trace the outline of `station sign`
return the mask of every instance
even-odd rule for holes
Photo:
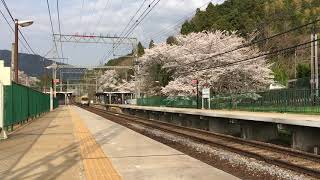
[[[192,80],[192,84],[194,84],[194,85],[198,83],[198,80],[194,79]]]
[[[205,88],[203,89],[202,90],[202,98],[210,98],[210,88]]]

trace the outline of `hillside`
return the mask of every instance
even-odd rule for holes
[[[204,30],[217,30],[236,31],[239,35],[248,39],[262,39],[298,26],[300,26],[319,18],[320,8],[320,0],[227,0],[223,3],[218,5],[214,5],[210,3],[204,11],[197,10],[196,14],[191,20],[187,21],[181,26],[181,34],[188,34],[192,32],[200,32]],[[275,74],[276,80],[283,84],[287,83],[288,79],[301,78],[296,71],[298,64],[304,64],[308,65],[310,57],[310,48],[304,47],[305,48],[292,49],[276,56],[269,57],[270,61],[274,64],[272,68]],[[291,32],[273,39],[257,44],[262,51],[271,51],[278,49],[294,46],[294,45],[310,41],[310,33],[312,26],[308,26],[299,30]]]
[[[19,56],[19,69],[25,72],[27,75],[32,76],[39,77],[44,74],[46,69],[45,68],[53,63],[53,61],[49,60],[38,55],[36,55],[20,53]],[[0,50],[0,59],[5,61],[5,66],[11,66],[11,51],[5,50]],[[49,73],[50,74],[51,70]]]
[[[106,64],[108,66],[132,66],[132,58],[130,57],[120,57],[113,59],[109,60]]]

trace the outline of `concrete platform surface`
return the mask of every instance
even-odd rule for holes
[[[0,179],[5,180],[10,179],[14,180],[27,179],[60,179],[65,180],[82,179],[82,178],[79,148],[73,136],[73,125],[70,119],[70,115],[67,109],[63,108],[59,108],[53,112],[51,112],[35,120],[32,120],[32,122],[11,134],[8,139],[0,141]]]
[[[130,109],[144,110],[160,112],[179,113],[184,114],[197,115],[211,117],[226,118],[253,121],[268,122],[285,124],[292,125],[311,127],[315,127],[320,128],[320,115],[308,115],[298,114],[284,113],[262,112],[257,112],[239,111],[217,110],[204,110],[200,109],[182,108],[160,107],[143,106],[127,105],[120,105],[114,104],[113,107],[127,108]]]
[[[113,165],[122,178],[126,180],[201,180],[222,179],[226,180],[231,179],[239,179],[231,175],[213,167],[160,143],[124,127],[110,121],[102,117],[89,112],[78,107],[72,106],[73,111],[77,112],[88,128],[94,136],[98,144],[100,144],[107,157],[110,159]]]

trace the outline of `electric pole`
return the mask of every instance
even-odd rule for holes
[[[312,93],[314,97],[314,101],[315,101],[315,97],[318,97],[319,95],[319,71],[318,54],[318,46],[316,30],[315,23],[312,30],[311,39],[311,81],[310,79]]]

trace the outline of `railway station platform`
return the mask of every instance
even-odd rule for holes
[[[191,127],[210,131],[218,133],[231,135],[244,138],[244,139],[268,142],[281,138],[279,134],[279,130],[284,131],[291,136],[291,140],[290,144],[292,148],[299,150],[320,154],[320,130],[320,115],[309,115],[285,113],[259,112],[238,111],[226,110],[208,110],[185,108],[159,107],[128,105],[97,105],[101,108],[113,108],[124,113],[134,115],[145,118],[163,121],[181,126]]]
[[[119,105],[115,104],[110,106],[114,107],[118,107],[124,109],[144,110],[146,111],[163,112],[181,114],[196,115],[210,117],[221,118],[236,119],[250,121],[277,123],[292,125],[312,127],[320,128],[320,115],[308,115],[302,114],[284,113],[262,112],[237,111],[229,110],[207,110],[199,109],[183,108],[161,107],[144,106],[126,105]]]
[[[75,106],[62,106],[52,112],[48,113],[15,131],[11,134],[7,140],[0,141],[0,179],[71,179],[132,179],[136,180],[143,179],[153,180],[164,179],[237,179],[236,177],[217,169],[169,147],[106,119]]]

